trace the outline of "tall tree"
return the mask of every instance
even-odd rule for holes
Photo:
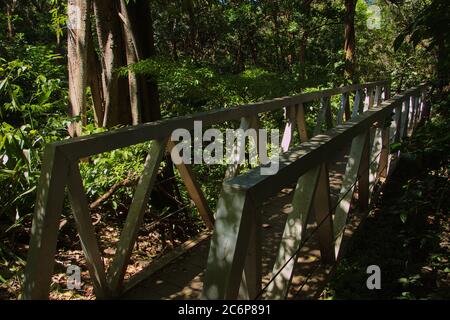
[[[356,45],[355,34],[355,16],[356,6],[357,0],[344,0],[345,2],[344,26],[345,34],[344,47],[345,55],[344,78],[344,85],[352,84],[357,82],[355,74],[356,53],[355,50]],[[350,119],[349,97],[346,96],[347,102],[346,100],[345,116],[346,120]]]
[[[83,120],[82,122],[85,123],[86,107],[86,99],[85,94],[87,83],[88,74],[87,51],[87,40],[90,27],[88,13],[90,6],[90,0],[68,0],[68,45],[67,49],[68,61],[69,95],[69,115],[73,117],[76,116],[81,116]],[[74,122],[69,127],[69,133],[72,137],[81,135],[80,122]]]

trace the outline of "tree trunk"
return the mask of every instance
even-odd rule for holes
[[[98,39],[98,43],[101,55],[102,75],[102,84],[104,103],[104,116],[102,125],[105,127],[111,127],[120,124],[131,124],[131,113],[127,103],[128,95],[128,87],[125,79],[120,79],[116,71],[119,68],[125,66],[125,51],[119,15],[119,4],[117,1],[105,0],[94,0],[94,11],[96,19],[96,28]]]
[[[355,37],[355,24],[354,20],[355,16],[355,11],[357,0],[345,0],[345,14],[344,18],[345,38],[344,48],[345,54],[344,86],[358,82],[355,75],[355,65],[356,61],[355,48],[356,44]],[[345,115],[346,120],[350,119],[349,97],[347,96]]]
[[[345,14],[344,18],[345,38],[344,48],[345,52],[345,70],[344,72],[345,84],[355,83],[355,63],[356,59],[355,52],[355,25],[354,21],[356,4],[357,0],[345,0]]]
[[[87,33],[90,32],[88,14],[88,10],[90,1],[82,0],[68,0],[68,17],[69,21],[68,26],[68,67],[69,89],[69,115],[73,117],[76,116],[81,116],[83,125],[86,123],[86,95],[87,77],[88,73],[87,69]],[[69,125],[69,133],[72,137],[81,135],[81,127],[79,122],[75,122]]]
[[[9,39],[13,38],[15,33],[12,21],[16,3],[16,0],[12,0],[11,2],[7,2],[6,4],[6,8],[7,26],[7,35]]]

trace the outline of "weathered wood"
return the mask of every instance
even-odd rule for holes
[[[300,138],[301,142],[305,142],[309,139],[307,134],[305,117],[304,104],[300,104],[296,106],[296,123]]]
[[[358,200],[359,208],[358,208],[360,212],[364,212],[368,209],[369,205],[370,197],[370,162],[372,153],[371,152],[371,147],[370,140],[367,140],[364,148],[361,154],[361,158],[358,170],[358,181],[357,179],[358,187]]]
[[[368,109],[372,109],[374,105],[375,99],[374,95],[374,91],[373,88],[369,88],[371,89],[368,89]]]
[[[317,184],[316,193],[314,199],[314,208],[313,210],[318,228],[317,233],[321,254],[322,262],[332,264],[335,260],[334,240],[333,227],[333,218],[331,212],[331,208],[329,180],[328,169],[326,164],[321,165],[320,175]]]
[[[327,103],[326,104],[325,118],[325,122],[327,130],[328,130],[334,127],[333,121],[333,117],[331,109],[331,98],[329,97],[327,98],[326,99]]]
[[[295,124],[295,115],[296,109],[292,106],[287,106],[285,109],[285,115],[286,123],[282,140],[281,145],[283,153],[284,152],[288,151],[293,136],[293,132]]]
[[[353,105],[352,118],[356,117],[360,112],[360,106],[362,99],[362,92],[359,90],[357,90],[355,94],[354,101]]]
[[[195,204],[198,211],[207,228],[212,231],[214,224],[214,216],[201,189],[201,187],[198,183],[192,170],[191,165],[185,163],[179,159],[174,158],[173,161],[176,165],[188,193],[190,197]],[[170,153],[175,146],[173,141],[168,141],[168,149]]]
[[[261,212],[253,208],[255,207],[247,209],[255,211],[251,214],[254,218],[249,229],[250,237],[246,257],[242,280],[239,292],[239,298],[246,300],[256,299],[262,288],[262,222]]]
[[[347,163],[339,196],[339,203],[336,209],[333,222],[333,231],[335,243],[335,256],[338,256],[343,235],[344,227],[345,227],[351,204],[355,188],[355,184],[361,172],[365,170],[367,173],[368,167],[368,159],[366,160],[369,148],[369,136],[367,131],[360,134],[353,139],[350,151],[349,158]]]
[[[116,255],[108,271],[108,282],[113,295],[116,296],[121,292],[124,276],[131,253],[136,240],[139,229],[142,223],[145,211],[157,174],[159,167],[166,149],[167,140],[161,141],[153,141],[148,155],[146,159],[142,175],[138,183],[120,238],[119,242],[117,246]]]
[[[24,273],[24,280],[23,295],[24,299],[48,299],[52,274],[54,265],[60,216],[63,205],[64,195],[69,167],[67,162],[62,155],[54,146],[50,145],[45,148],[43,159],[43,163],[37,191],[37,196],[34,213],[26,267]]]
[[[382,178],[387,178],[389,170],[390,158],[390,139],[389,135],[390,133],[390,129],[389,127],[386,127],[382,128],[382,147],[378,172],[378,176]]]
[[[404,101],[403,104],[402,110],[402,114],[401,118],[402,120],[401,124],[400,137],[403,138],[407,137],[408,133],[409,115],[410,104],[410,100],[408,96]]]
[[[317,135],[321,133],[323,124],[325,122],[328,129],[332,128],[333,126],[331,116],[330,103],[330,99],[325,97],[326,98],[321,98],[320,103],[321,108],[318,116],[316,126],[314,131],[314,135]]]
[[[292,256],[294,256],[300,245],[309,216],[313,207],[317,186],[321,171],[323,165],[319,165],[306,173],[299,178],[296,186],[292,202],[293,210],[289,215],[286,222],[277,257],[273,269],[273,274],[280,272],[274,279],[267,289],[267,298],[272,299],[285,299],[290,285],[295,264],[296,258],[289,260]]]
[[[379,106],[382,101],[382,95],[381,97],[382,90],[381,86],[377,85],[376,88],[375,92],[374,101],[375,106]]]
[[[341,125],[344,121],[344,117],[346,113],[348,114],[350,113],[348,104],[349,100],[349,94],[347,93],[345,93],[341,95],[340,107],[339,112],[337,116],[337,125]]]
[[[382,135],[383,129],[381,125],[378,125],[374,130],[374,134],[371,143],[372,147],[371,148],[370,160],[369,173],[369,193],[370,195],[374,187],[378,178],[379,166],[380,159],[383,146]],[[371,197],[369,196],[369,202]]]
[[[83,251],[86,258],[86,262],[94,288],[96,297],[101,299],[109,296],[105,269],[104,265],[98,245],[89,209],[89,205],[82,182],[82,179],[79,171],[78,164],[71,164],[68,179],[68,188],[69,198],[73,212]]]
[[[245,192],[228,188],[225,183],[218,202],[214,232],[211,241],[204,281],[204,289],[202,294],[204,299],[237,299],[240,287],[250,239],[250,231],[254,218],[255,206]]]
[[[266,101],[224,109],[173,118],[110,131],[82,137],[61,141],[55,143],[68,158],[70,160],[75,160],[132,145],[152,140],[160,140],[170,136],[175,129],[181,129],[194,130],[194,121],[202,121],[203,126],[205,127],[224,122],[234,120],[280,109],[286,105],[297,105],[317,100],[322,98],[353,91],[378,84],[382,85],[388,82],[381,81],[359,85],[354,85],[338,88],[330,89],[307,93],[295,96],[284,97]]]

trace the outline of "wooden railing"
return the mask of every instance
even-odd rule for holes
[[[395,165],[398,154],[390,153],[390,144],[407,136],[428,112],[425,103],[425,85],[420,85],[381,103],[379,94],[369,99],[364,108],[360,108],[357,102],[353,107],[353,116],[350,120],[335,127],[323,134],[318,135],[281,155],[278,174],[274,175],[260,175],[261,167],[257,167],[244,174],[225,181],[217,207],[215,226],[210,248],[204,282],[203,296],[207,299],[257,299],[261,298],[278,299],[285,299],[291,284],[295,261],[301,249],[306,242],[305,231],[311,213],[315,216],[316,226],[312,233],[316,232],[321,252],[321,260],[325,263],[334,263],[339,256],[343,236],[356,186],[358,184],[358,196],[359,210],[366,210],[369,205],[374,185],[380,177],[387,178]],[[283,189],[296,183],[292,203],[293,209],[287,219],[270,281],[262,288],[261,215],[262,203]],[[351,144],[350,150],[337,204],[332,208],[330,198],[330,185],[327,164],[334,156]],[[388,90],[384,96],[389,99]],[[342,108],[339,117],[343,114]]]
[[[66,187],[90,276],[92,280],[96,296],[100,298],[115,297],[123,291],[124,276],[150,194],[154,185],[159,166],[166,149],[173,149],[173,144],[169,139],[175,129],[193,130],[195,121],[201,121],[203,128],[233,120],[240,120],[242,129],[259,127],[259,114],[285,108],[287,121],[283,137],[282,147],[286,152],[290,145],[294,126],[298,127],[300,137],[303,142],[308,140],[305,121],[305,103],[320,100],[321,107],[314,134],[319,134],[325,124],[329,130],[334,122],[329,98],[335,95],[342,95],[340,109],[335,120],[338,125],[344,123],[344,115],[350,116],[349,96],[354,92],[353,116],[380,103],[390,95],[390,86],[388,80],[319,91],[241,106],[170,119],[129,127],[108,132],[61,141],[49,145],[45,148],[36,202],[24,282],[24,299],[44,299],[48,298],[53,271],[60,217],[63,206]],[[149,141],[152,143],[126,219],[112,264],[106,272],[94,231],[87,199],[79,169],[80,159]],[[208,228],[212,230],[215,223],[217,230],[214,235],[213,255],[222,236],[220,232],[226,208],[223,198],[219,202],[219,207],[216,222],[189,164],[181,163],[177,167],[188,192]],[[351,139],[360,129],[353,129],[347,133],[343,132],[336,139],[340,141]],[[226,174],[227,178],[235,177],[239,172],[239,165],[230,164]],[[374,116],[355,127],[367,129],[380,116]],[[217,297],[234,296],[226,287],[221,286],[220,293]],[[210,262],[208,269],[209,277],[218,270]],[[255,188],[265,184],[265,177],[252,178],[261,181]],[[355,119],[336,128],[343,131]],[[224,283],[232,282],[228,268]],[[330,147],[322,148],[314,154],[321,154]],[[210,277],[207,285],[215,285],[215,281]],[[284,177],[285,167],[276,179]],[[245,216],[240,211],[233,213],[240,217]],[[387,110],[376,114],[387,115]],[[311,140],[312,145],[317,145],[317,140]],[[303,173],[302,168],[296,175]]]

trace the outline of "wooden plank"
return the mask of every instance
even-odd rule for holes
[[[337,125],[340,125],[344,123],[344,116],[347,118],[346,114],[350,114],[349,105],[348,107],[349,98],[349,94],[347,93],[345,93],[341,95],[340,107],[339,112],[337,116]]]
[[[396,143],[400,141],[401,136],[402,120],[402,110],[403,104],[402,104],[395,108],[394,107],[395,112],[394,119],[394,141],[392,142]]]
[[[55,146],[49,145],[44,149],[43,161],[39,183],[37,190],[37,196],[33,218],[29,248],[24,274],[23,298],[27,300],[30,299],[48,299],[50,290],[51,278],[53,271],[60,217],[63,206],[65,188],[67,180],[68,166],[62,154],[56,150]]]
[[[239,291],[239,299],[249,300],[256,299],[262,288],[262,219],[261,212],[253,208],[249,208],[249,210],[253,210],[252,216],[254,217],[250,227],[250,236],[242,279],[241,285]]]
[[[250,239],[250,231],[254,218],[255,206],[244,191],[231,189],[225,183],[218,202],[217,208],[216,219],[214,231],[211,241],[204,281],[203,298],[215,300],[222,299],[237,299],[240,287]]]
[[[93,285],[97,299],[105,298],[109,296],[108,287],[106,280],[106,274],[104,265],[98,245],[89,209],[88,201],[84,189],[81,176],[79,171],[78,164],[71,164],[68,179],[68,184],[69,198],[73,212],[86,262]]]
[[[370,195],[378,179],[379,165],[383,144],[382,137],[383,129],[380,121],[380,125],[374,129],[374,136],[372,141],[371,139],[371,146],[372,144],[370,157],[369,176],[369,189]],[[369,200],[371,198],[369,195]]]
[[[305,142],[309,140],[307,132],[305,117],[304,105],[303,104],[299,104],[296,108],[297,108],[296,117],[296,123],[300,138],[301,142]]]
[[[108,280],[113,296],[117,296],[120,293],[124,276],[132,250],[136,240],[139,229],[142,223],[145,211],[157,174],[159,167],[166,149],[167,140],[161,141],[153,141],[148,155],[145,161],[143,172],[136,188],[130,208],[117,247],[116,254],[108,271]]]
[[[377,85],[376,87],[374,101],[375,106],[379,106],[382,101],[381,92],[382,94],[381,90],[382,90],[381,86],[379,86]]]
[[[326,98],[321,98],[320,103],[320,109],[316,124],[315,130],[314,131],[314,135],[319,135],[322,131],[322,127],[324,122],[326,122],[327,127],[329,130],[332,126],[332,121],[330,124],[330,113],[329,106],[330,100]]]
[[[359,90],[357,90],[355,94],[354,101],[353,105],[352,118],[357,117],[360,112],[360,106],[362,99],[362,92]]]
[[[389,136],[390,132],[390,127],[386,127],[382,129],[382,149],[380,157],[380,161],[379,165],[378,176],[382,178],[386,178],[388,177],[390,158],[390,140]]]
[[[204,127],[225,122],[255,115],[280,109],[286,105],[296,105],[343,93],[357,90],[378,84],[383,84],[388,83],[385,81],[376,82],[317,91],[298,95],[278,98],[272,100],[259,102],[240,106],[173,118],[110,131],[102,133],[65,140],[54,143],[67,156],[69,160],[75,160],[101,153],[152,140],[160,140],[170,136],[175,129],[181,129],[194,130],[194,121],[201,121]]]
[[[364,132],[353,138],[348,161],[346,167],[342,185],[338,199],[340,201],[336,209],[333,222],[333,231],[335,243],[335,256],[338,257],[343,235],[344,228],[346,224],[352,201],[355,188],[355,184],[362,169],[367,171],[368,167],[368,158],[366,163],[365,154],[368,154],[369,138],[368,132]],[[365,164],[365,168],[362,168]]]
[[[373,88],[369,88],[371,89],[368,89],[368,109],[372,109],[374,106],[375,99],[374,96],[374,92]]]
[[[403,138],[407,137],[408,133],[409,116],[410,102],[409,96],[408,95],[404,101],[402,109],[402,114],[401,119],[402,117],[401,132],[401,138]]]
[[[317,188],[314,200],[314,210],[313,210],[318,228],[317,233],[321,254],[321,258],[324,263],[330,264],[335,262],[334,240],[333,227],[333,218],[331,212],[330,190],[329,183],[328,169],[326,164],[322,164],[320,174],[317,185]]]
[[[267,289],[267,299],[285,299],[288,292],[292,277],[296,259],[288,260],[295,255],[300,245],[309,216],[313,207],[318,182],[321,172],[322,165],[319,165],[307,172],[299,178],[295,189],[292,202],[293,210],[288,216],[283,233],[279,248],[277,257],[274,265],[272,274],[274,275],[279,272]]]
[[[326,126],[327,130],[328,130],[334,127],[333,121],[333,117],[331,109],[331,101],[330,97],[328,98],[326,98],[326,103],[325,120]]]
[[[295,108],[292,106],[287,106],[285,109],[285,118],[286,122],[283,136],[281,144],[282,150],[284,152],[288,151],[290,146],[293,135],[293,128],[295,124]]]
[[[358,208],[360,212],[364,212],[368,209],[370,198],[370,164],[371,154],[370,141],[367,141],[366,145],[361,154],[361,159],[358,171],[358,198],[359,208]]]
[[[208,204],[203,192],[202,193],[201,187],[197,181],[190,165],[185,163],[179,159],[172,159],[176,166],[178,170],[190,197],[195,204],[198,211],[207,228],[210,230],[212,230],[214,226],[214,217],[213,213]],[[168,141],[168,149],[170,153],[175,146],[174,141]]]

